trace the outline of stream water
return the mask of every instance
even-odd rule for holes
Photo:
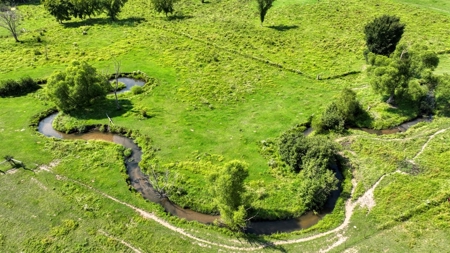
[[[138,80],[126,77],[122,77],[118,78],[118,81],[123,83],[127,86],[126,87],[122,89],[117,91],[118,94],[123,93],[130,90],[134,86],[141,86],[145,85],[145,82],[141,80]],[[109,81],[112,83],[115,82],[115,79],[113,79]]]
[[[57,114],[56,112],[40,121],[38,129],[44,136],[67,139],[100,140],[114,142],[132,150],[132,155],[125,162],[128,174],[133,188],[140,192],[144,198],[150,201],[161,204],[165,209],[169,213],[185,219],[198,221],[202,223],[209,224],[220,218],[219,216],[203,214],[192,210],[183,208],[173,203],[168,198],[160,198],[150,183],[147,176],[143,174],[138,165],[141,160],[142,153],[139,147],[131,139],[114,134],[101,132],[94,130],[88,133],[76,134],[65,134],[55,130],[52,126],[52,123]],[[290,232],[311,227],[321,220],[324,216],[332,211],[340,194],[340,189],[332,192],[325,205],[324,210],[318,213],[308,212],[297,218],[283,220],[265,221],[252,221],[245,232],[256,234],[269,234],[283,232]],[[343,177],[336,165],[333,169],[338,179],[342,181]]]

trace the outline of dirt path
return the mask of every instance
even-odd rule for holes
[[[113,201],[126,206],[132,209],[138,213],[144,218],[152,220],[169,229],[204,245],[209,245],[231,250],[250,251],[259,250],[272,245],[285,245],[305,242],[313,240],[332,234],[336,234],[338,240],[328,247],[320,252],[327,252],[340,245],[345,242],[348,238],[339,233],[337,233],[348,227],[349,223],[354,211],[357,206],[367,207],[369,210],[375,206],[374,191],[379,184],[385,177],[400,172],[397,171],[381,176],[373,186],[369,189],[359,198],[355,201],[351,201],[350,197],[345,204],[345,218],[343,223],[337,227],[331,230],[314,235],[302,238],[289,240],[278,241],[268,244],[264,244],[255,247],[241,246],[233,246],[214,242],[203,239],[189,233],[184,230],[173,225],[151,213],[122,201],[81,182],[65,177],[59,175],[55,175],[59,181],[61,179],[69,180],[98,193],[99,194]],[[420,151],[416,154],[412,160],[416,159],[425,149],[430,141],[437,135],[447,131],[450,127],[449,128],[440,130],[430,136],[427,142],[422,147]],[[47,166],[41,166],[40,170],[55,174],[50,169],[60,162],[56,161]],[[136,252],[142,252],[122,240],[112,237]],[[351,195],[352,197],[356,186],[356,180],[352,180],[353,187]],[[103,232],[106,236],[110,236],[104,232]]]
[[[136,253],[141,253],[143,252],[138,249],[134,247],[130,244],[127,242],[123,240],[110,235],[102,230],[97,231],[107,237],[117,241],[126,246],[132,250]]]
[[[432,135],[431,135],[427,141],[422,147],[420,151],[412,158],[412,162],[413,161],[419,156],[420,156],[428,145],[431,140],[437,135],[443,133],[449,129],[450,129],[450,126],[449,128],[443,129],[442,129],[438,131]]]
[[[169,229],[193,240],[200,243],[230,250],[249,251],[259,250],[269,246],[294,244],[313,240],[335,233],[339,239],[339,240],[322,252],[327,252],[345,242],[348,238],[336,233],[338,232],[346,228],[349,224],[354,211],[357,206],[365,204],[371,200],[373,201],[373,192],[385,175],[380,178],[366,193],[353,203],[350,198],[345,204],[345,218],[342,224],[334,229],[321,233],[303,238],[288,240],[278,241],[268,244],[264,244],[255,247],[239,246],[233,246],[214,242],[203,239],[191,234],[184,230],[173,225],[151,213],[120,200],[81,182],[59,175],[54,175],[59,179],[63,179],[68,180],[94,191],[106,198],[128,207],[132,209],[145,218],[152,220]],[[52,173],[49,169],[44,171]],[[369,206],[374,206],[374,203]]]
[[[55,175],[56,180],[68,180],[97,193],[102,196],[122,205],[126,206],[133,210],[146,219],[150,219],[171,230],[191,239],[201,246],[215,246],[224,249],[242,251],[253,251],[262,249],[267,247],[279,245],[286,245],[300,243],[314,240],[335,233],[338,240],[320,252],[327,252],[345,242],[349,238],[338,232],[346,228],[349,224],[355,208],[360,205],[374,206],[373,197],[373,192],[380,182],[386,175],[384,175],[362,196],[355,201],[351,201],[350,197],[345,204],[345,218],[343,223],[339,226],[331,230],[314,235],[302,238],[289,240],[282,240],[256,246],[235,246],[218,243],[200,238],[186,231],[171,224],[154,214],[122,201],[95,188],[79,181],[54,173],[52,168],[58,165],[60,161],[56,160],[47,165],[41,165],[36,172],[47,172]],[[118,241],[131,249],[137,253],[141,253],[141,251],[125,241],[114,237],[99,229],[99,232],[113,239]],[[352,180],[353,185],[352,196],[356,185],[356,181]],[[38,181],[33,178],[32,181]]]

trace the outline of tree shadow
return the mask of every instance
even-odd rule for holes
[[[169,21],[178,20],[182,21],[183,20],[194,18],[193,17],[192,15],[186,15],[177,13],[171,16],[168,16],[167,19]]]
[[[129,17],[129,18],[113,21],[109,18],[90,18],[82,20],[64,23],[62,23],[63,26],[67,28],[77,28],[82,26],[97,25],[115,25],[122,26],[133,27],[137,24],[139,24],[144,21],[145,21],[145,18],[139,17]]]
[[[370,108],[367,109],[369,110],[365,110],[362,108],[359,109],[358,113],[355,118],[355,122],[356,123],[347,125],[346,128],[359,127],[372,127],[373,119],[369,113]]]
[[[294,25],[279,25],[275,26],[268,26],[268,28],[274,29],[281,32],[287,31],[292,29],[296,29],[300,26]]]
[[[129,99],[119,98],[118,100],[121,107],[120,109],[117,109],[115,100],[112,96],[112,98],[108,98],[97,101],[91,106],[83,110],[74,111],[67,113],[71,116],[78,119],[104,119],[108,120],[107,114],[111,118],[120,116],[124,114],[133,109],[133,105]]]
[[[267,240],[263,238],[263,237],[245,233],[241,236],[236,238],[239,242],[241,239],[245,241],[255,247],[261,246],[264,249],[269,249],[283,253],[288,252],[282,245],[275,245],[274,243]]]

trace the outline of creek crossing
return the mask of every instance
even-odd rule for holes
[[[160,198],[150,183],[147,176],[141,170],[139,166],[142,154],[141,150],[132,139],[115,134],[105,133],[95,130],[85,133],[67,134],[57,131],[52,127],[52,123],[58,113],[54,113],[39,122],[38,131],[48,137],[73,140],[79,139],[84,140],[101,140],[116,143],[132,150],[132,155],[126,159],[125,163],[128,176],[132,187],[142,195],[146,199],[155,203],[162,205],[166,211],[171,214],[190,221],[197,221],[203,223],[210,224],[221,217],[219,216],[209,215],[200,213],[186,208],[183,208],[173,203],[168,198]],[[325,207],[321,212],[317,213],[310,211],[297,218],[269,221],[265,220],[257,221],[251,221],[246,232],[260,235],[294,231],[308,228],[316,224],[327,214],[331,213],[340,194],[340,190],[336,190],[331,193],[325,205]],[[333,169],[338,179],[342,181],[343,177],[336,165]]]

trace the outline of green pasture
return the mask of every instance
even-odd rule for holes
[[[63,70],[71,60],[84,60],[96,67],[99,72],[112,73],[114,59],[121,61],[121,72],[142,71],[157,80],[154,86],[145,88],[143,94],[126,93],[118,96],[124,109],[116,111],[112,95],[86,111],[78,112],[60,118],[63,128],[70,129],[81,125],[108,124],[106,113],[113,119],[115,125],[135,130],[150,138],[156,153],[154,163],[159,163],[162,169],[172,167],[189,194],[172,198],[178,203],[206,212],[215,211],[207,187],[207,176],[218,166],[235,159],[248,163],[250,172],[247,184],[250,190],[259,196],[253,207],[261,210],[260,216],[273,218],[297,216],[306,210],[295,200],[294,175],[283,175],[269,166],[264,143],[273,143],[284,132],[314,115],[318,116],[344,87],[352,88],[372,119],[361,124],[378,129],[392,127],[417,116],[417,108],[405,102],[393,108],[383,103],[386,99],[372,91],[365,73],[363,26],[375,17],[384,14],[397,15],[406,25],[402,43],[422,43],[441,54],[437,74],[449,73],[450,61],[446,51],[450,49],[450,3],[444,0],[300,0],[277,0],[261,28],[254,1],[248,1],[181,1],[176,4],[174,17],[170,20],[152,10],[148,0],[129,0],[116,22],[112,22],[104,15],[85,20],[75,19],[59,24],[38,4],[17,6],[23,15],[21,43],[16,43],[4,29],[0,30],[0,80],[17,79],[23,76],[46,78],[57,70]],[[443,200],[448,193],[449,166],[447,162],[449,130],[432,139],[424,151],[415,161],[419,167],[409,168],[405,161],[413,158],[432,135],[450,125],[448,118],[437,118],[433,123],[421,123],[405,133],[386,136],[375,136],[355,130],[346,133],[341,152],[348,162],[357,184],[354,199],[362,195],[383,175],[400,170],[408,174],[392,174],[385,177],[375,192],[376,205],[372,210],[358,209],[345,235],[350,239],[333,250],[339,252],[353,248],[362,252],[389,249],[395,252],[445,251],[449,241],[449,206]],[[122,239],[145,252],[217,252],[223,248],[201,245],[153,222],[141,218],[133,211],[67,179],[57,179],[54,174],[21,170],[13,174],[0,175],[0,222],[0,248],[8,252],[81,251],[127,252],[131,249],[103,233]],[[42,136],[29,126],[31,117],[53,106],[45,97],[44,88],[27,96],[0,98],[0,157],[12,155],[32,169],[55,160],[61,161],[52,171],[78,181],[153,213],[199,237],[230,245],[242,245],[303,237],[336,227],[343,219],[343,198],[335,211],[311,230],[259,238],[238,238],[230,232],[166,216],[157,205],[145,202],[140,196],[128,190],[123,169],[123,149],[117,145],[92,141],[59,141]],[[264,249],[268,251],[316,252],[331,245],[336,238],[330,235],[318,240]],[[350,193],[350,171],[346,171],[344,196]],[[351,71],[355,74],[336,78]],[[10,169],[3,163],[0,170]],[[329,135],[333,139],[343,136]]]

